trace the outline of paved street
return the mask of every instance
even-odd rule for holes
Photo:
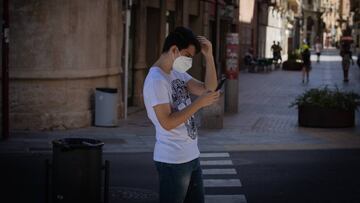
[[[314,62],[309,84],[301,84],[301,72],[276,70],[268,73],[253,73],[241,72],[239,79],[239,114],[225,114],[223,130],[201,130],[199,144],[202,154],[201,161],[204,171],[204,180],[206,188],[207,202],[266,202],[360,202],[359,182],[360,156],[360,112],[356,113],[356,127],[343,129],[319,129],[297,127],[297,109],[288,107],[294,98],[307,89],[327,85],[332,88],[336,85],[339,89],[352,90],[360,93],[360,69],[354,65],[350,71],[350,81],[347,85],[342,82],[342,72],[337,49],[325,52],[320,63]],[[51,148],[51,140],[66,137],[88,137],[104,140],[104,158],[111,160],[111,202],[157,202],[157,175],[152,160],[152,153],[154,142],[154,131],[144,112],[138,112],[115,128],[99,128],[93,127],[76,130],[45,132],[29,132],[21,131],[13,132],[10,140],[0,143],[1,175],[1,187],[9,189],[4,191],[13,199],[6,202],[42,202],[44,187],[44,160],[50,156]]]
[[[207,202],[239,203],[288,202],[360,202],[360,185],[359,181],[360,159],[360,150],[304,150],[302,151],[264,151],[238,152],[210,154],[202,154],[213,156],[201,158],[204,171],[204,178]],[[103,157],[111,161],[111,202],[142,203],[157,202],[157,190],[158,184],[156,171],[153,163],[151,153],[118,153],[114,154],[107,154]],[[23,202],[32,203],[44,202],[44,178],[44,160],[49,157],[45,155],[18,155],[8,156],[0,155],[2,172],[1,174],[2,202],[7,203]]]

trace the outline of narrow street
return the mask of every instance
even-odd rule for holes
[[[360,202],[359,170],[360,166],[360,115],[357,111],[356,128],[336,129],[318,129],[297,127],[297,109],[288,107],[294,98],[306,89],[328,85],[330,89],[335,86],[342,89],[360,92],[360,68],[352,66],[349,84],[343,83],[339,56],[336,49],[324,53],[319,64],[314,61],[309,84],[301,84],[301,72],[276,70],[268,73],[241,73],[239,79],[239,114],[226,114],[223,130],[201,130],[199,141],[206,193],[207,203],[220,202],[224,203],[283,202]],[[152,159],[152,150],[154,142],[154,133],[151,125],[144,117],[144,112],[135,114],[117,128],[93,128],[53,133],[30,133],[19,132],[5,144],[0,144],[1,172],[1,196],[5,199],[4,203],[27,202],[44,202],[45,198],[45,159],[50,159],[51,139],[75,135],[105,140],[104,160],[111,160],[110,202],[157,202],[157,174]],[[37,139],[28,140],[27,135]]]

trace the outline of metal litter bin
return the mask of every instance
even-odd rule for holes
[[[108,202],[109,184],[109,161],[105,161],[105,165],[102,164],[102,147],[104,143],[98,140],[82,138],[64,138],[66,139],[54,140],[53,143],[53,159],[51,165],[47,160],[47,203],[51,196],[52,203],[72,203],[76,202],[97,203]],[[102,180],[104,180],[104,192],[102,196]],[[102,178],[102,170],[105,170],[104,178]]]
[[[95,97],[95,126],[110,127],[112,127],[117,126],[118,122],[118,112],[117,108],[118,102],[118,90],[115,88],[96,88]]]

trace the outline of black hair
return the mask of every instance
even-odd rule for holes
[[[200,43],[193,32],[188,28],[184,27],[176,27],[175,30],[168,35],[165,40],[162,52],[164,53],[169,51],[171,47],[171,46],[176,45],[179,50],[185,49],[189,47],[189,45],[194,45],[196,50],[196,53],[199,53],[201,51],[201,47]]]

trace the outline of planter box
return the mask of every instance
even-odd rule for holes
[[[324,108],[309,106],[299,106],[298,111],[298,121],[300,126],[309,127],[331,128],[335,128],[352,127],[355,125],[355,110],[351,111],[340,110],[336,109]]]
[[[295,61],[291,61],[287,60],[288,61],[283,62],[282,67],[283,70],[297,71],[301,71],[303,66],[303,63],[300,63]]]

